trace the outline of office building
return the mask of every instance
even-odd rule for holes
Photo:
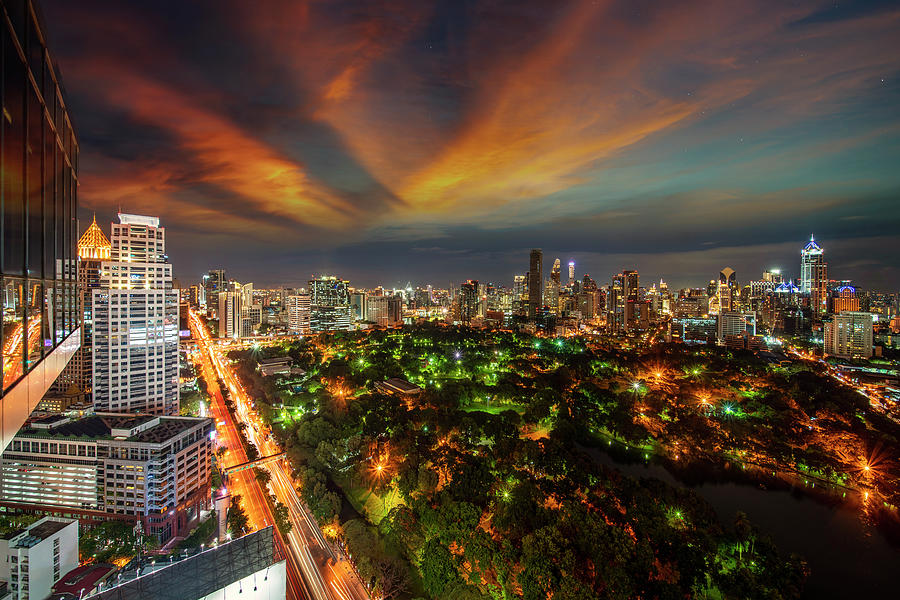
[[[528,278],[528,318],[531,320],[536,320],[541,312],[543,304],[542,250],[538,249],[531,249],[530,256]]]
[[[828,355],[844,358],[870,358],[873,354],[873,330],[874,318],[871,313],[863,312],[848,312],[837,314],[824,322],[824,352]]]
[[[77,163],[78,147],[59,82],[60,78],[45,43],[45,29],[31,0],[0,3],[0,33],[2,37],[2,115],[0,119],[0,190],[2,197],[2,223],[0,233],[0,281],[2,287],[3,321],[0,342],[2,350],[2,389],[0,393],[0,449],[6,446],[79,348],[81,319],[77,306],[76,272],[77,210]]]
[[[219,293],[225,290],[225,285],[227,281],[224,269],[211,270],[202,277],[202,285],[203,295],[202,302],[207,308],[208,312],[218,310],[218,303]]]
[[[464,324],[469,325],[479,314],[479,305],[480,297],[479,282],[476,280],[468,280],[460,286],[460,292],[458,300],[459,304],[459,321]]]
[[[728,311],[730,312],[720,312],[717,321],[718,325],[717,338],[720,345],[724,345],[729,336],[742,336],[746,334],[750,336],[756,336],[756,313],[752,311],[748,312]]]
[[[569,288],[573,288],[576,282],[575,277],[575,261],[569,261],[568,266],[568,282],[567,284]]]
[[[236,339],[252,335],[262,321],[262,306],[254,303],[253,283],[241,284],[233,280],[227,282],[223,285],[218,297],[218,337]]]
[[[554,261],[550,276],[546,284],[546,289],[544,295],[544,304],[549,307],[550,314],[559,314],[559,302],[561,286],[561,276],[560,272],[561,266],[560,260],[558,258]]]
[[[617,274],[612,277],[611,285],[608,290],[606,303],[607,309],[607,325],[610,331],[614,333],[624,332],[625,328],[625,283],[623,274]]]
[[[100,288],[94,289],[92,297],[93,335],[92,375],[94,384],[92,390],[95,410],[113,412],[144,412],[155,414],[177,415],[179,409],[178,318],[179,300],[177,291],[172,286],[172,269],[165,252],[165,229],[159,225],[159,218],[139,215],[119,214],[119,223],[112,224],[111,239],[111,260],[102,262]]]
[[[214,425],[211,419],[137,414],[98,413],[78,419],[57,415],[35,419],[22,428],[0,460],[0,505],[10,510],[61,514],[87,520],[121,519],[142,524],[143,530],[164,543],[176,535],[182,535],[196,524],[200,509],[208,504]]]
[[[400,296],[369,296],[366,301],[367,305],[366,313],[367,315],[367,321],[372,322],[381,327],[392,327],[402,325],[402,302]]]
[[[56,392],[66,391],[73,385],[90,392],[92,383],[92,353],[93,333],[92,300],[93,290],[101,286],[101,262],[111,258],[111,244],[94,218],[77,243],[77,287],[78,309],[82,316],[81,343],[80,347],[52,388]]]
[[[287,297],[288,327],[289,333],[294,334],[307,334],[310,330],[310,297],[307,292]]]
[[[367,308],[367,293],[362,291],[357,291],[351,294],[351,316],[354,321],[368,321]],[[421,294],[422,290],[417,290],[416,297],[416,304],[422,306],[428,306],[427,294]]]
[[[801,268],[800,289],[803,294],[809,295],[810,301],[810,307],[814,315],[823,314],[827,309],[827,265],[824,260],[824,251],[815,241],[812,235],[810,240],[801,251]]]
[[[310,297],[310,331],[315,332],[323,332],[339,330],[348,330],[352,327],[349,282],[332,276],[322,276],[310,280],[308,288]]]
[[[7,583],[8,594],[3,597],[13,600],[44,599],[50,596],[54,583],[79,564],[79,548],[78,544],[79,526],[77,520],[45,517],[23,529],[0,537],[0,581]]]
[[[715,318],[686,316],[688,317],[675,317],[673,320],[673,334],[677,335],[685,344],[711,344],[715,343],[717,336],[717,319]]]
[[[834,296],[832,300],[832,312],[836,314],[844,312],[857,312],[861,309],[859,299],[856,294],[856,289],[852,286],[848,285],[844,285],[834,290]]]
[[[718,308],[716,314],[720,314],[734,311],[737,309],[736,297],[738,294],[736,278],[736,273],[731,267],[726,267],[720,271],[716,291],[716,299],[715,306]]]
[[[625,326],[627,330],[632,331],[636,329],[642,329],[646,327],[648,316],[641,300],[640,293],[639,275],[637,271],[627,270],[622,272],[624,307]]]

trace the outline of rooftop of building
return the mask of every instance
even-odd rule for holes
[[[218,592],[230,584],[261,571],[267,573],[259,580],[260,588],[265,589],[264,581],[271,578],[265,570],[284,560],[276,550],[273,525],[247,535],[133,579],[126,579],[117,585],[92,596],[94,600],[169,600],[173,598],[202,598]],[[246,595],[248,588],[243,588]]]
[[[117,570],[116,566],[106,563],[94,563],[80,566],[65,574],[53,587],[54,594],[70,594],[78,598],[85,596],[96,587],[98,583]]]
[[[388,388],[401,393],[411,393],[423,390],[419,386],[403,379],[399,378],[390,378],[381,383],[382,385]]]
[[[257,363],[261,366],[286,364],[291,362],[291,358],[287,356],[283,357],[277,357],[265,359],[260,359]]]
[[[62,520],[50,517],[46,517],[22,529],[7,533],[0,538],[8,540],[16,540],[11,546],[17,548],[30,548],[49,538],[69,525],[76,521],[70,520]]]
[[[204,422],[212,423],[211,419],[190,417],[172,417],[144,414],[97,413],[74,419],[58,415],[52,415],[31,420],[18,432],[17,437],[69,438],[86,440],[109,439],[115,438],[144,443],[162,443]],[[126,430],[129,435],[122,435]]]

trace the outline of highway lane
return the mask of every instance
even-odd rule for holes
[[[247,457],[240,440],[236,425],[225,405],[212,362],[210,347],[210,339],[203,323],[193,315],[189,324],[195,339],[198,343],[198,352],[192,356],[197,361],[208,387],[208,391],[211,399],[210,415],[215,419],[218,442],[226,448],[227,452],[219,461],[222,467],[227,468],[247,461]],[[248,523],[253,531],[274,524],[274,518],[261,488],[251,469],[233,474],[229,479],[227,486],[232,495],[237,494],[242,497],[242,506],[248,518]],[[285,542],[276,528],[276,540],[280,553],[287,560],[287,598],[293,600],[305,600],[310,597],[301,578],[296,560],[292,553],[287,551]]]
[[[265,466],[271,475],[271,490],[278,500],[287,507],[294,529],[287,537],[287,542],[302,572],[310,594],[317,600],[370,600],[369,594],[353,569],[348,567],[349,559],[331,546],[324,537],[320,528],[300,499],[288,467],[282,460]],[[214,368],[230,391],[235,402],[235,413],[239,421],[247,426],[245,432],[262,456],[277,454],[283,451],[270,436],[266,427],[252,408],[252,402],[220,348],[210,343],[210,355]]]

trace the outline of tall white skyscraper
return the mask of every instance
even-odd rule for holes
[[[810,240],[801,251],[801,283],[800,288],[802,293],[810,295],[810,306],[814,313],[820,314],[826,312],[827,308],[827,265],[824,260],[824,251],[815,241],[812,235]]]
[[[307,292],[287,297],[288,324],[290,333],[307,334],[310,330],[310,296]]]
[[[165,229],[160,227],[158,217],[119,214],[119,223],[112,224],[110,260],[101,262],[100,285],[92,294],[93,320],[93,402],[96,410],[114,412],[146,412],[154,414],[177,415],[179,410],[178,321],[178,292],[172,289],[172,268],[165,253]]]

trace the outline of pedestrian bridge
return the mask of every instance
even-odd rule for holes
[[[249,461],[224,469],[224,474],[228,476],[234,473],[249,469],[258,466],[262,466],[276,461],[282,458],[286,454],[283,452],[263,457],[253,461]]]

